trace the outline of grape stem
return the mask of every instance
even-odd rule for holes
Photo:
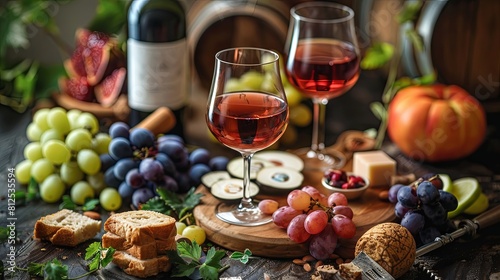
[[[328,214],[330,220],[335,215],[333,212],[333,208],[334,204],[332,207],[330,207],[323,205],[317,200],[311,197],[310,201],[310,205],[307,212],[311,211],[315,206],[317,206],[319,207]]]

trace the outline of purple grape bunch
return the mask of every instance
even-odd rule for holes
[[[124,200],[130,200],[134,207],[139,208],[141,204],[158,195],[158,188],[177,193],[186,193],[189,189],[201,185],[201,177],[210,171],[226,170],[228,158],[223,156],[212,157],[206,148],[197,148],[191,151],[188,150],[182,138],[176,135],[168,134],[157,137],[149,130],[142,128],[131,129],[125,122],[114,122],[109,129],[109,134],[112,139],[109,145],[109,154],[101,154],[101,169],[104,174],[104,181],[108,186],[116,188]]]
[[[418,244],[424,244],[432,242],[436,237],[449,232],[456,228],[448,218],[448,212],[455,210],[458,206],[458,200],[453,194],[442,190],[443,184],[438,174],[426,174],[410,185],[396,184],[389,189],[388,196],[389,201],[395,204],[395,216],[400,219],[400,224],[410,231]]]

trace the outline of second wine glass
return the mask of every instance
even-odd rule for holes
[[[291,16],[285,49],[286,59],[286,72],[290,82],[305,95],[311,98],[313,103],[313,124],[312,143],[309,148],[301,149],[295,152],[304,160],[306,168],[324,170],[330,168],[342,168],[345,164],[345,158],[341,153],[334,151],[325,152],[324,136],[325,130],[325,109],[329,100],[343,94],[353,87],[358,80],[360,55],[354,25],[354,12],[349,7],[335,3],[327,2],[306,2],[293,7],[290,12]]]
[[[279,55],[273,51],[257,48],[233,48],[217,52],[213,78],[208,101],[206,119],[208,128],[218,141],[228,147],[239,152],[243,158],[243,197],[238,206],[222,203],[216,207],[216,216],[220,219],[231,224],[246,226],[255,226],[264,224],[272,221],[272,216],[262,214],[250,195],[250,175],[251,159],[254,153],[270,146],[278,140],[285,131],[288,121],[288,107],[280,77],[279,66]],[[242,85],[245,81],[247,85]]]

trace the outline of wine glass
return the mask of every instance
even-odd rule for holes
[[[251,159],[254,153],[270,146],[278,140],[284,132],[288,123],[288,105],[280,77],[279,66],[279,56],[276,52],[259,48],[242,47],[223,50],[215,55],[215,67],[207,106],[206,121],[209,129],[218,141],[224,145],[239,152],[243,158],[243,196],[238,206],[222,203],[216,207],[216,216],[227,223],[245,226],[255,226],[264,224],[272,221],[272,217],[261,212],[250,196],[250,175]]]
[[[354,11],[348,7],[340,4],[328,2],[307,2],[294,6],[290,11],[291,16],[285,49],[286,61],[286,74],[291,83],[306,96],[312,99],[313,109],[312,143],[310,147],[297,150],[296,154],[304,160],[306,169],[315,170],[324,170],[330,168],[340,168],[344,166],[346,161],[345,156],[333,150],[325,153],[324,134],[325,111],[328,101],[343,94],[353,87],[358,80],[360,55],[354,25]]]

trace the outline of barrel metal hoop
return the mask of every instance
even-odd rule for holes
[[[400,32],[401,39],[403,43],[402,58],[405,72],[412,77],[427,75],[433,73],[434,69],[432,61],[431,50],[432,37],[437,20],[439,17],[448,0],[436,0],[434,1],[426,1],[422,9],[422,12],[416,28],[417,33],[422,36],[424,47],[423,52],[414,54],[414,50],[410,41],[405,34],[407,29],[413,27],[412,23],[407,23],[401,27]],[[414,2],[415,0],[407,1],[407,3]],[[417,65],[414,64],[416,59]]]

